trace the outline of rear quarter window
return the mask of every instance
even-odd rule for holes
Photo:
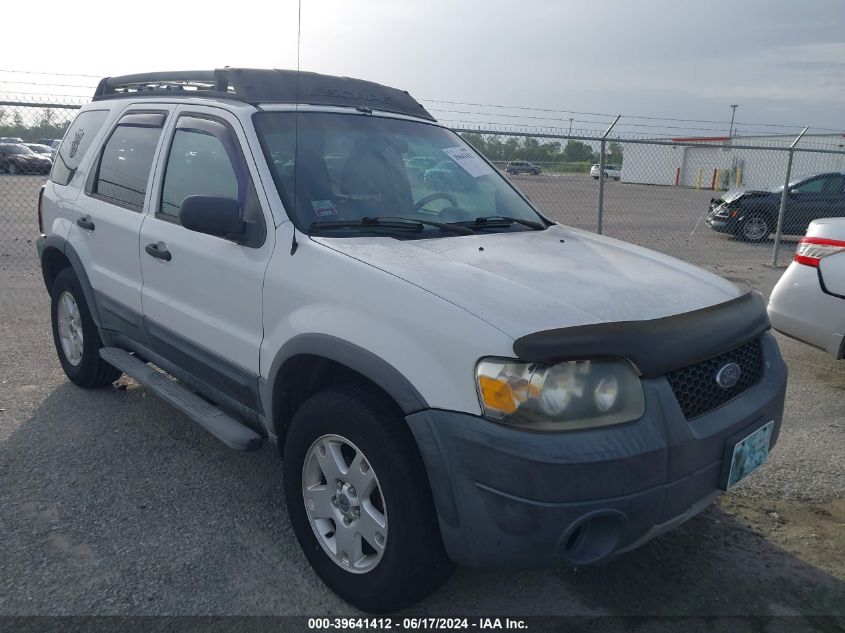
[[[89,110],[80,113],[73,122],[65,135],[55,159],[50,178],[55,183],[61,185],[68,185],[91,146],[92,142],[104,124],[109,114],[109,110]]]

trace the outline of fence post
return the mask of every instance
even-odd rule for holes
[[[805,127],[792,143],[788,151],[788,156],[785,179],[780,204],[776,228],[772,260],[772,266],[777,266],[781,238],[782,234],[783,222],[789,194],[789,186],[794,154],[794,149],[809,127]]]
[[[603,205],[605,176],[605,167],[606,161],[605,157],[606,139],[608,135],[621,117],[621,115],[617,115],[614,120],[602,135],[600,144],[599,183],[597,219],[597,233],[602,235],[603,229]]]

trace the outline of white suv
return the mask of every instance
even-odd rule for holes
[[[609,238],[559,225],[547,219],[490,164],[404,92],[364,81],[288,71],[227,69],[217,71],[149,74],[104,79],[67,132],[39,203],[42,236],[38,243],[59,359],[69,379],[83,388],[103,387],[125,372],[234,449],[252,450],[267,440],[279,446],[284,458],[285,498],[296,536],[317,573],[340,596],[362,609],[382,613],[414,602],[445,581],[454,563],[492,567],[548,567],[597,563],[641,544],[694,515],[763,460],[778,436],[787,376],[760,296],[681,261]],[[409,174],[409,159],[419,156],[454,163],[473,186],[434,192]]]

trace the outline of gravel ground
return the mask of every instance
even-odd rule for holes
[[[51,343],[48,300],[39,275],[26,265],[31,247],[0,243],[6,270],[0,272],[0,514],[0,615],[350,614],[355,612],[323,586],[300,553],[285,512],[279,455],[272,447],[246,454],[229,451],[195,425],[125,378],[118,389],[82,391],[65,380]],[[786,413],[779,443],[767,464],[697,518],[649,544],[602,567],[504,573],[459,569],[443,588],[409,612],[416,614],[513,615],[845,615],[845,365],[797,342],[778,337],[790,371]],[[761,255],[732,259],[731,249],[752,248],[705,232],[722,251],[710,257],[709,267],[727,277],[746,279],[767,294],[782,271],[750,262]],[[541,200],[548,185],[536,178],[524,187],[533,198]],[[688,217],[666,231],[680,234],[689,225]],[[592,181],[577,185],[586,205]],[[640,244],[654,239],[653,232],[640,233]]]

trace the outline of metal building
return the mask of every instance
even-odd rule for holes
[[[663,143],[670,141],[678,145],[624,143],[621,178],[623,182],[723,189],[742,187],[749,188],[772,188],[783,184],[787,155],[784,151],[767,151],[766,148],[787,147],[795,140],[795,135],[769,135],[765,136],[703,137],[663,138],[654,140]],[[792,179],[797,180],[813,174],[829,171],[845,171],[845,154],[820,154],[796,152],[792,169]],[[845,150],[845,134],[807,134],[801,140],[798,148]],[[743,149],[734,145],[759,147],[759,149]]]

